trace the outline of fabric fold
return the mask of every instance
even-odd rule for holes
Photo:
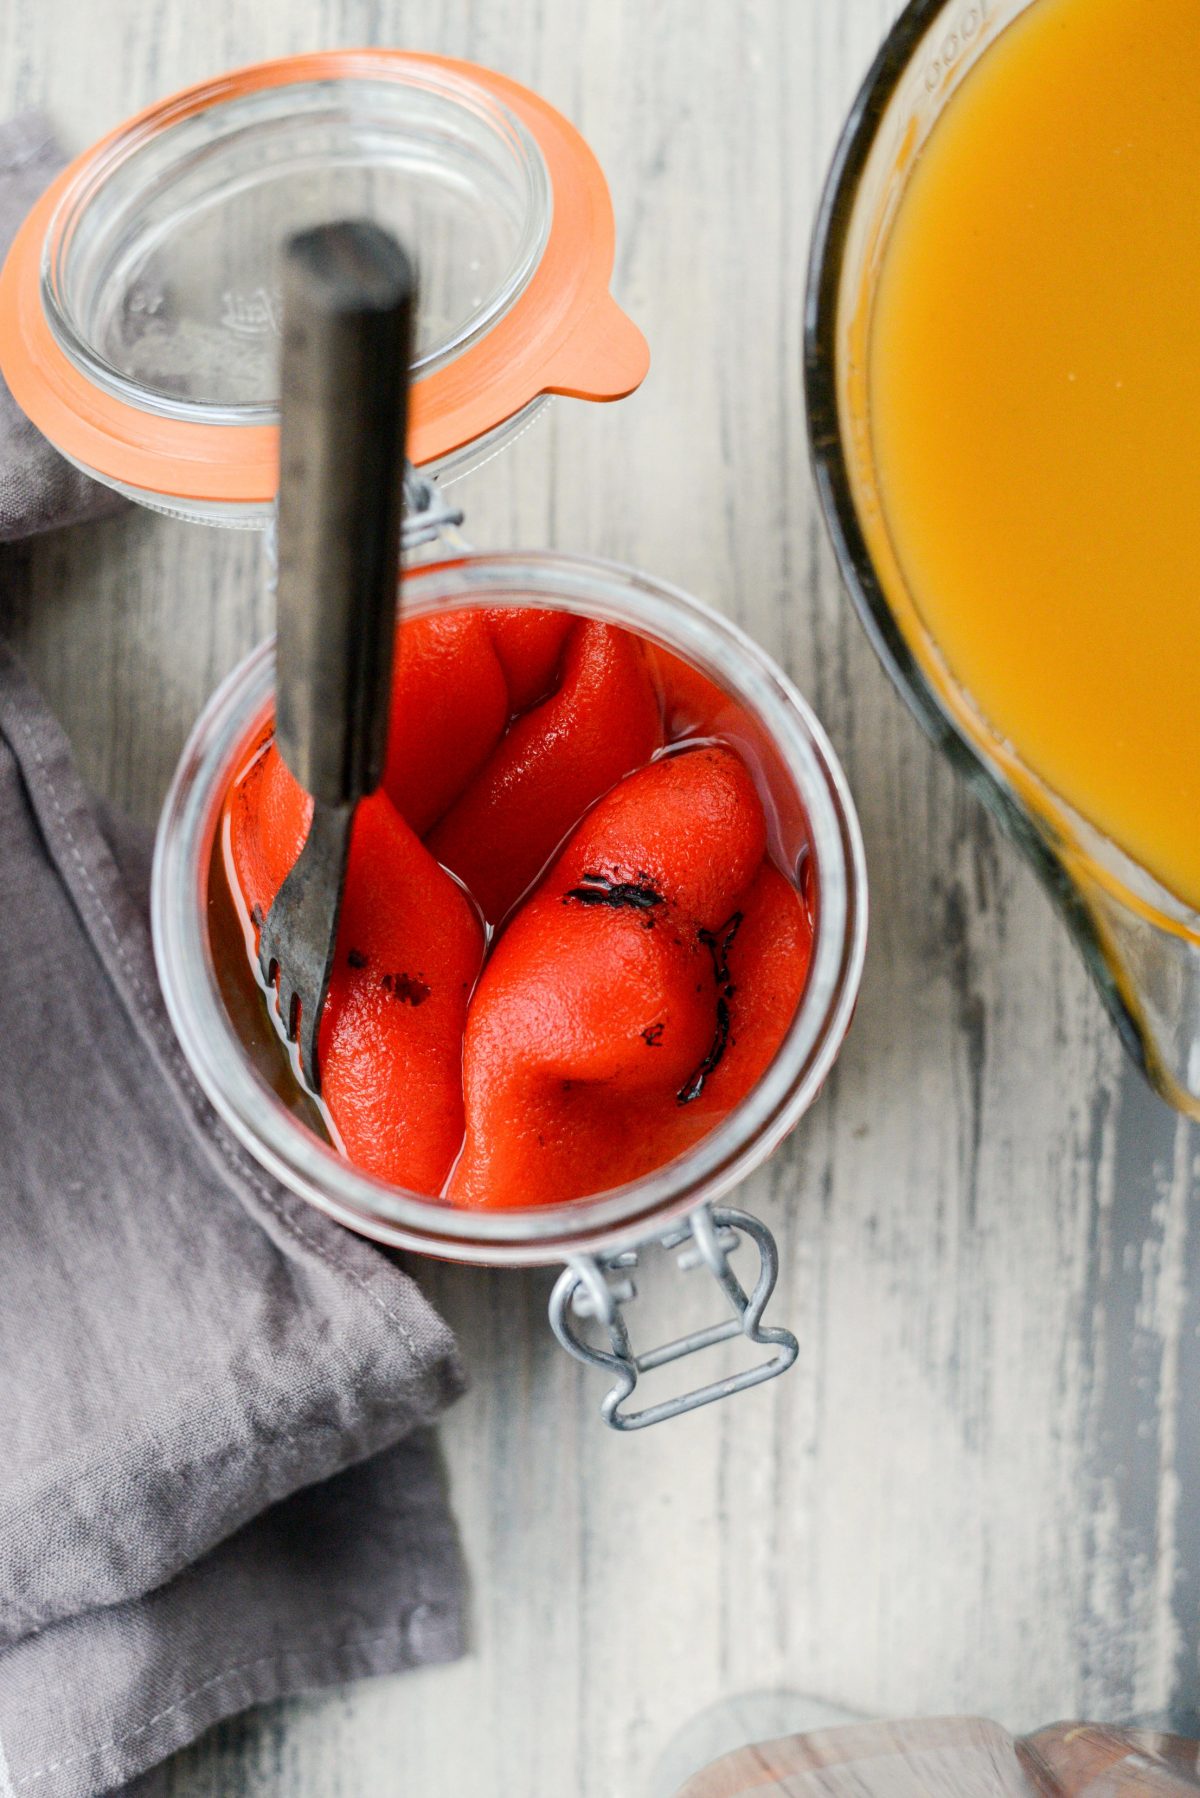
[[[255,1702],[456,1656],[463,1652],[462,1565],[429,1425],[463,1388],[454,1338],[395,1257],[340,1228],[265,1175],[221,1124],[194,1080],[162,1005],[147,921],[149,840],[94,804],[78,778],[65,737],[8,648],[0,642],[0,1798],[90,1798],[138,1779],[213,1723]],[[101,514],[120,502],[63,461],[22,415],[0,382],[0,540]],[[0,252],[61,162],[45,120],[32,114],[0,128]]]
[[[461,1567],[432,1449],[419,1433],[463,1387],[452,1335],[395,1259],[331,1223],[266,1177],[213,1115],[185,1064],[158,996],[143,900],[127,883],[73,766],[64,737],[9,651],[0,646],[0,1173],[0,1737],[12,1789],[79,1794],[108,1790],[247,1701],[461,1652]],[[145,873],[147,856],[125,831],[122,862]]]

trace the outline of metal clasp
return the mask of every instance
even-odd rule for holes
[[[402,553],[406,556],[419,547],[432,542],[462,525],[464,517],[463,509],[451,507],[436,481],[420,473],[411,464],[407,464],[404,479],[404,507],[401,534]]]
[[[600,1408],[605,1421],[616,1430],[640,1429],[703,1406],[773,1378],[789,1369],[798,1355],[798,1340],[786,1329],[762,1326],[762,1317],[778,1278],[778,1249],[767,1225],[739,1209],[702,1205],[682,1224],[659,1238],[663,1248],[677,1252],[681,1269],[707,1266],[731,1306],[733,1316],[644,1353],[634,1354],[622,1309],[636,1298],[636,1288],[628,1273],[637,1266],[637,1250],[602,1257],[574,1256],[555,1285],[549,1308],[551,1326],[563,1347],[580,1361],[609,1371],[615,1378]],[[739,1336],[775,1351],[746,1370],[634,1412],[622,1409],[642,1374]],[[749,1296],[728,1258],[744,1235],[757,1246],[761,1264]],[[606,1329],[610,1351],[588,1343],[579,1332],[575,1318],[594,1317]]]

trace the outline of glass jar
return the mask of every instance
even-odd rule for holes
[[[582,137],[540,97],[500,74],[449,59],[382,49],[287,58],[238,70],[154,104],[82,154],[52,184],[20,228],[0,276],[0,365],[16,401],[58,448],[86,472],[156,510],[213,523],[259,527],[269,518],[277,484],[278,247],[294,230],[336,217],[370,217],[401,236],[417,262],[422,289],[410,414],[409,456],[423,470],[451,479],[476,466],[526,424],[551,393],[602,400],[622,397],[640,384],[649,362],[645,340],[609,294],[615,226],[604,176]]]
[[[259,1161],[299,1195],[356,1231],[393,1245],[451,1260],[501,1266],[568,1264],[550,1303],[552,1323],[564,1347],[615,1376],[603,1413],[618,1428],[638,1427],[785,1370],[797,1352],[794,1338],[761,1322],[777,1271],[774,1242],[762,1222],[717,1203],[776,1147],[816,1097],[848,1027],[861,975],[866,931],[866,876],[860,833],[846,782],[823,730],[791,682],[743,631],[683,593],[616,565],[538,552],[527,555],[465,554],[410,570],[402,582],[405,618],[482,606],[531,606],[572,612],[629,629],[684,658],[720,686],[733,703],[730,738],[755,768],[767,796],[775,854],[786,872],[811,855],[815,901],[813,950],[806,988],[774,1063],[740,1106],[687,1154],[627,1187],[559,1206],[496,1212],[460,1210],[387,1185],[352,1166],[283,1100],[256,1066],[227,1003],[213,946],[210,903],[222,809],[229,786],[270,719],[273,702],[272,645],[263,644],[232,674],[202,714],[184,753],[162,815],[155,859],[152,925],[160,977],[172,1022],[195,1073],[218,1112]],[[623,1317],[630,1251],[663,1240],[706,1261],[730,1303],[732,1316],[666,1349],[634,1352]],[[742,1374],[635,1413],[624,1408],[641,1372],[736,1334],[763,1345],[765,1357]],[[759,1250],[758,1270],[747,1292],[730,1265],[728,1252],[740,1234]],[[580,1314],[596,1316],[608,1332],[607,1348],[594,1348],[578,1328]]]

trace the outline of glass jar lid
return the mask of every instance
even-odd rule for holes
[[[620,398],[639,384],[649,363],[645,340],[608,294],[615,232],[604,176],[583,139],[552,107],[508,78],[469,64],[388,49],[290,57],[235,72],[157,103],[83,153],[55,182],[23,224],[0,276],[0,364],[16,400],[57,447],[88,472],[158,509],[225,522],[255,522],[271,507],[277,476],[278,247],[290,233],[335,217],[370,217],[397,233],[415,255],[422,282],[409,440],[412,459],[431,472],[458,473],[520,424],[549,392],[596,399]]]

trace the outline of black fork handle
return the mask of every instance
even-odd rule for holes
[[[277,610],[276,739],[288,768],[319,805],[350,806],[379,786],[385,760],[396,610],[409,369],[416,301],[414,269],[401,247],[375,223],[345,220],[306,231],[290,239],[284,254]]]

